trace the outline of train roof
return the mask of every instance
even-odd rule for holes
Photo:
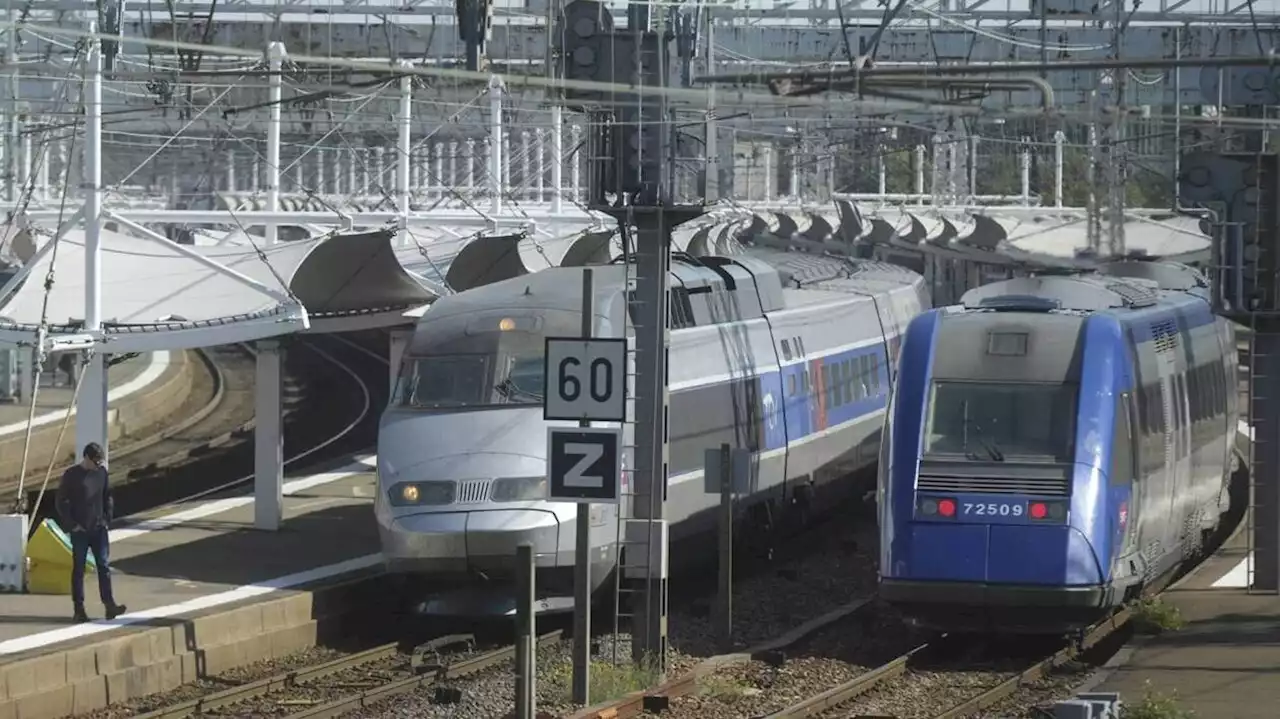
[[[1045,274],[999,281],[968,291],[961,298],[961,304],[967,310],[1089,312],[1140,310],[1164,304],[1207,303],[1206,287],[1202,274],[1189,267],[1170,262],[1118,261],[1100,265],[1097,272],[1061,274]]]
[[[921,275],[889,263],[845,257],[754,248],[736,255],[694,257],[684,253],[673,253],[670,268],[670,286],[674,328],[743,320],[805,304],[806,295],[823,291],[847,294],[879,294],[921,283]],[[440,299],[425,316],[471,312],[492,306],[496,302],[519,295],[538,297],[530,307],[576,310],[580,306],[581,266],[561,266],[481,286]],[[597,303],[623,292],[628,278],[628,267],[621,262],[594,266]]]

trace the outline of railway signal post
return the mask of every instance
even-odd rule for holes
[[[572,700],[581,704],[589,704],[591,571],[591,502],[618,503],[621,489],[621,428],[590,428],[591,419],[622,424],[626,418],[626,339],[594,339],[594,295],[593,270],[583,270],[581,338],[547,338],[546,350],[544,417],[550,420],[578,420],[579,430],[555,427],[548,429],[548,493],[551,500],[578,502],[576,516]]]
[[[627,560],[625,575],[644,579],[644,598],[633,618],[633,659],[650,665],[660,677],[666,672],[667,529],[664,516],[667,490],[667,412],[668,282],[672,228],[705,212],[702,205],[677,205],[672,194],[672,129],[665,95],[644,90],[669,86],[670,55],[666,31],[653,31],[646,6],[633,3],[627,31],[616,31],[611,12],[595,0],[573,0],[565,5],[560,33],[565,42],[560,54],[564,79],[611,83],[616,89],[605,91],[565,90],[565,101],[586,111],[598,121],[588,129],[589,206],[615,217],[635,271],[635,289],[628,303],[635,328],[635,405],[632,519],[626,523],[626,551],[643,546],[640,561]]]

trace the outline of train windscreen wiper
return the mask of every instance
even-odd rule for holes
[[[999,462],[1003,462],[1005,458],[995,441],[987,439],[986,433],[978,422],[972,420],[967,421],[973,426],[977,433],[979,442],[993,460]]]
[[[495,386],[495,390],[506,399],[510,400],[517,396],[521,396],[536,401],[544,401],[543,395],[523,389],[516,384],[509,376]]]
[[[963,423],[963,449],[965,457],[974,461],[980,458],[968,448],[968,429],[971,425],[976,430],[978,441],[993,461],[1003,462],[1005,457],[993,441],[988,441],[986,434],[978,422],[969,418],[969,404],[967,400],[962,403]]]

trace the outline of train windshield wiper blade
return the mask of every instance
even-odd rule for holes
[[[527,398],[536,401],[544,401],[543,395],[522,389],[509,377],[498,384],[494,388],[505,398],[510,400],[513,396],[522,395]]]
[[[1004,456],[995,442],[988,439],[985,432],[980,424],[973,420],[967,420],[968,424],[974,427],[978,436],[978,441],[987,452],[991,459],[998,462],[1004,462]]]

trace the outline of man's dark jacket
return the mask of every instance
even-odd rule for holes
[[[108,474],[105,468],[86,469],[81,465],[74,465],[63,473],[58,491],[56,504],[59,518],[64,529],[68,531],[84,530],[91,531],[107,526],[112,516],[113,503],[108,482]]]

